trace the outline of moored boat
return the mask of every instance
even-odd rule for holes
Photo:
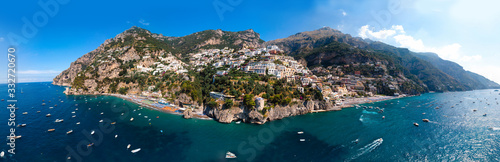
[[[52,132],[56,130],[54,129],[48,129],[48,132]]]
[[[141,149],[142,148],[139,148],[135,149],[130,152],[135,153],[136,153],[140,151]]]
[[[231,152],[228,151],[226,154],[225,158],[232,159],[233,158],[237,158],[235,154]]]

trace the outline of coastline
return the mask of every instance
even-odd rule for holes
[[[100,94],[71,94],[74,95],[104,95],[117,97],[139,105],[147,108],[153,110],[159,111],[165,113],[173,114],[183,116],[184,112],[175,111],[181,109],[175,105],[166,105],[163,107],[158,107],[156,102],[152,102],[150,98],[131,95],[112,94],[106,93]],[[312,110],[308,113],[316,113],[334,111],[339,111],[345,108],[353,107],[356,105],[370,103],[374,103],[389,100],[397,99],[405,97],[413,97],[411,96],[371,96],[373,97],[353,98],[344,99],[341,105],[336,106],[331,110]],[[193,118],[207,120],[215,120],[215,118],[210,117],[204,114],[194,114],[194,113],[190,116]],[[145,100],[153,103],[149,104],[141,102]]]

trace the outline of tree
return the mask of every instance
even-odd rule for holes
[[[248,107],[251,108],[253,108],[256,104],[254,100],[253,101],[254,95],[250,94],[248,94],[244,96],[243,104]]]
[[[224,106],[227,108],[231,108],[233,105],[233,100],[231,99],[226,99],[224,103]]]

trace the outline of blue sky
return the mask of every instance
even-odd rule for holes
[[[349,34],[381,41],[400,47],[405,47],[418,52],[436,52],[443,58],[457,62],[467,69],[485,76],[500,83],[500,67],[497,47],[500,42],[495,36],[500,36],[500,31],[496,29],[500,24],[500,10],[494,8],[500,5],[498,1],[434,0],[381,0],[376,2],[368,0],[313,0],[309,1],[219,0],[195,1],[154,1],[150,0],[134,1],[119,1],[113,2],[89,0],[29,0],[27,1],[1,1],[0,6],[4,7],[0,12],[0,49],[6,55],[8,47],[15,44],[11,39],[13,35],[23,36],[26,41],[15,46],[18,56],[18,82],[49,81],[60,72],[69,67],[70,63],[86,53],[93,50],[106,40],[133,26],[143,27],[155,33],[171,36],[182,36],[208,29],[219,29],[233,31],[252,29],[261,34],[261,38],[267,41],[286,37],[302,31],[314,30],[326,26],[337,29]],[[29,35],[23,34],[23,26],[27,26],[24,20],[33,23],[33,16],[41,23],[33,24],[37,30]],[[58,5],[56,12],[48,12],[40,3],[54,3]],[[1,64],[0,76],[6,76],[6,64]],[[6,78],[0,78],[0,82],[6,82]],[[54,11],[54,6],[49,6],[49,10]]]

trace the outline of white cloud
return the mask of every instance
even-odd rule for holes
[[[147,26],[151,23],[144,21],[146,20],[140,19],[139,22],[140,23],[143,25],[145,25]]]
[[[50,70],[26,70],[24,71],[19,71],[18,74],[36,75],[39,74],[56,74],[60,73],[60,71]]]
[[[366,26],[361,27],[359,31],[358,35],[363,38],[376,39],[382,39],[382,40],[387,38],[396,34],[396,30],[386,30],[388,29],[381,30],[376,32],[370,29],[369,30],[369,25],[364,25]],[[395,27],[394,25],[393,28]]]
[[[460,44],[456,43],[438,47],[426,46],[421,39],[417,39],[410,35],[407,35],[402,25],[394,25],[389,29],[384,29],[377,31],[370,29],[369,25],[365,25],[360,28],[358,34],[360,37],[383,41],[389,42],[393,42],[399,47],[407,48],[412,51],[417,52],[433,52],[439,55],[441,58],[457,62],[462,62],[477,61],[482,59],[482,55],[472,55],[474,56],[463,55],[460,50],[462,46]]]

